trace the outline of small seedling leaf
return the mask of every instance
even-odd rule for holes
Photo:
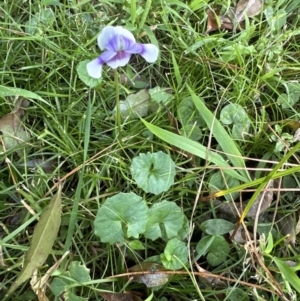
[[[124,241],[124,236],[127,238],[131,237],[138,238],[139,234],[144,233],[149,216],[149,211],[145,201],[134,193],[120,193],[107,199],[102,206],[98,210],[96,218],[94,222],[95,230],[95,234],[100,237],[102,242],[107,242],[111,244]]]
[[[184,215],[180,207],[177,206],[176,203],[164,200],[163,202],[155,203],[149,211],[149,218],[144,235],[147,238],[154,240],[158,238],[162,238],[166,241],[177,236],[179,232],[183,227]]]
[[[139,156],[134,158],[130,167],[132,175],[138,186],[148,193],[152,193],[156,195],[168,190],[174,182],[175,174],[175,164],[169,155],[168,155],[160,151],[155,153],[149,153],[145,154],[143,153],[139,154]]]
[[[165,267],[156,263],[143,262],[143,263],[136,265],[132,267],[127,271],[132,272],[139,272],[143,271],[148,273],[146,273],[141,275],[133,275],[134,280],[140,283],[144,283],[148,288],[154,287],[161,286],[168,282],[172,276],[172,274],[166,273],[164,273],[164,271],[168,271]]]
[[[73,283],[69,272],[64,272],[64,273],[59,276],[60,277],[55,277],[51,283],[50,288],[53,294],[57,297],[59,296],[66,290],[67,286],[71,285]]]
[[[222,235],[228,233],[235,228],[235,224],[232,223],[228,221],[221,219],[213,219],[203,222],[200,227],[202,229],[201,230],[208,234],[213,235]]]
[[[61,221],[61,190],[62,188],[60,184],[57,193],[52,199],[47,207],[40,217],[40,219],[35,227],[29,249],[26,254],[23,268],[18,277],[7,293],[8,296],[15,291],[20,285],[31,277],[35,269],[43,265],[52,249],[54,243],[57,236]]]
[[[163,265],[168,269],[176,270],[177,269],[181,269],[187,261],[188,255],[188,250],[184,242],[181,241],[176,238],[173,239],[168,241],[163,254],[160,255]]]

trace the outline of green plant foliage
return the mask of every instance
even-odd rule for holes
[[[184,219],[184,215],[180,207],[177,206],[176,203],[167,201],[163,201],[155,204],[150,208],[149,213],[149,220],[147,224],[145,234],[144,232],[145,237],[150,239],[155,240],[160,237],[167,241],[177,236],[179,232],[183,227]]]
[[[135,180],[138,186],[148,193],[149,192],[157,195],[163,192],[168,190],[174,182],[175,174],[175,165],[174,161],[170,157],[170,156],[160,151],[155,153],[149,153],[145,154],[143,153],[139,154],[139,156],[134,158],[130,168],[133,179]]]
[[[174,270],[179,269],[181,269],[187,261],[188,255],[188,250],[184,242],[181,241],[176,238],[171,239],[173,240],[169,240],[166,246],[163,254],[161,254],[161,260],[163,264],[166,268]]]
[[[191,139],[191,140],[198,141],[202,137],[202,133],[199,127],[196,126],[191,124],[188,124],[184,126],[180,129],[181,136],[182,135]]]
[[[209,185],[210,193],[211,194],[215,193],[221,190],[226,190],[224,189],[232,188],[239,185],[240,183],[238,180],[226,174],[219,172],[215,172],[211,177],[209,181]],[[239,192],[235,192],[230,194],[225,195],[226,200],[229,201],[235,200],[239,195]]]
[[[159,104],[163,104],[167,102],[172,96],[171,94],[166,91],[169,89],[162,88],[158,86],[159,87],[152,88],[154,89],[149,89],[148,91],[150,95],[152,101],[154,101]]]
[[[71,278],[70,272],[63,272],[59,277],[55,277],[51,283],[50,288],[52,292],[55,296],[58,296],[62,294],[67,288],[67,286],[71,285],[73,282]]]
[[[47,30],[51,27],[56,18],[54,13],[52,9],[51,8],[47,8],[42,10],[28,20],[25,24],[25,32],[31,35],[41,35]]]
[[[144,232],[149,218],[149,211],[145,201],[134,193],[120,193],[112,197],[107,199],[104,203],[98,210],[96,218],[94,222],[95,234],[100,237],[102,242],[107,242],[111,244],[121,242],[130,237],[138,238],[140,234]]]
[[[94,88],[99,85],[102,81],[102,76],[100,79],[96,79],[91,77],[88,75],[86,65],[91,61],[89,60],[85,60],[83,61],[82,61],[78,64],[77,69],[76,68],[79,77],[88,87],[93,88]]]
[[[182,126],[191,125],[195,125],[199,128],[205,125],[205,121],[204,120],[199,113],[195,106],[193,101],[191,97],[186,97],[179,103],[177,109],[177,113],[178,119]]]
[[[283,86],[284,85],[286,89],[286,93],[279,94],[278,101],[281,105],[283,109],[287,109],[292,107],[299,101],[300,97],[300,83],[295,81],[292,81],[288,82],[283,82]]]
[[[71,277],[76,280],[76,281],[81,283],[84,282],[91,281],[90,272],[90,270],[86,268],[86,266],[77,261],[73,261],[70,265],[69,270]]]
[[[234,103],[230,103],[223,108],[220,115],[220,121],[227,125],[229,125],[233,124],[232,130],[232,134],[233,138],[238,139],[244,139],[244,135],[249,132],[250,124],[251,126],[251,121],[243,107],[238,104]]]
[[[198,243],[196,247],[198,254],[202,256],[207,254],[207,261],[210,265],[214,267],[219,265],[225,261],[229,253],[230,247],[226,240],[221,236],[217,235],[212,236],[208,235],[208,236],[203,237]]]
[[[201,230],[207,234],[214,235],[222,235],[228,233],[235,228],[235,224],[232,223],[228,221],[221,219],[211,219],[206,221],[205,221],[200,225]]]
[[[228,300],[233,301],[250,301],[248,293],[239,288],[235,288],[229,289],[226,294],[228,299]]]

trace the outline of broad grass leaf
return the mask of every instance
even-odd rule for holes
[[[43,265],[52,249],[54,243],[57,236],[58,232],[61,222],[61,190],[62,188],[60,184],[57,193],[52,199],[41,216],[40,219],[35,227],[29,249],[26,254],[23,268],[18,277],[7,293],[8,296],[15,291],[20,285],[31,277],[35,269]]]
[[[177,236],[179,232],[183,227],[184,215],[180,207],[178,207],[176,203],[164,200],[164,201],[155,204],[150,208],[149,213],[149,218],[144,235],[147,238],[154,240],[158,238],[162,238],[166,241]]]
[[[181,241],[176,238],[173,239],[168,241],[168,242],[164,250],[164,253],[160,255],[163,265],[168,269],[174,270],[183,268],[184,264],[187,262],[188,258],[188,250],[184,242]]]
[[[165,267],[156,263],[143,262],[128,269],[129,273],[132,272],[146,272],[140,275],[132,275],[133,279],[138,282],[140,283],[144,283],[148,288],[154,287],[161,286],[168,282],[173,275],[168,273],[164,273],[164,271],[168,271]],[[161,272],[163,273],[158,273]]]
[[[142,119],[142,121],[149,130],[155,135],[159,138],[170,144],[175,146],[185,151],[215,164],[220,168],[224,167],[223,171],[231,176],[244,182],[248,182],[248,178],[245,177],[233,170],[230,166],[225,160],[222,156],[212,151],[207,149],[206,147],[201,144],[190,139],[173,133],[156,126]]]
[[[93,88],[94,88],[99,85],[102,81],[102,77],[99,79],[97,79],[90,77],[87,71],[86,65],[91,61],[89,60],[84,60],[79,63],[76,69],[79,77],[88,87]]]
[[[149,218],[149,210],[145,200],[134,193],[120,193],[112,197],[107,199],[104,203],[98,210],[96,218],[94,222],[95,230],[95,234],[100,237],[101,242],[107,242],[111,244],[124,241],[124,237],[128,238],[131,237],[138,238],[140,234],[144,232]]]
[[[208,234],[213,235],[222,235],[228,233],[235,228],[235,224],[232,223],[228,221],[221,219],[212,219],[203,222],[200,227],[201,230]]]
[[[143,153],[133,159],[130,169],[133,178],[136,182],[138,186],[148,193],[152,193],[156,195],[168,190],[174,182],[175,174],[176,176],[175,168],[175,164],[169,155],[168,155],[160,151],[159,152],[153,153],[148,152],[147,154]]]
[[[13,87],[9,87],[0,85],[0,96],[2,97],[17,96],[29,99],[35,99],[40,101],[49,106],[51,104],[37,94],[33,92],[23,89]]]
[[[272,257],[272,258],[276,264],[280,271],[284,279],[295,288],[297,292],[300,293],[300,279],[299,277],[292,268],[287,265],[284,261],[275,257]]]
[[[214,137],[218,142],[221,148],[225,153],[231,163],[235,167],[242,168],[238,171],[243,178],[245,182],[250,181],[251,179],[246,168],[244,160],[240,152],[232,138],[229,135],[222,125],[215,117],[214,113],[209,110],[205,105],[203,100],[201,99],[189,88],[191,95],[195,105],[200,113],[204,119],[209,129],[211,129],[212,133]]]
[[[222,236],[217,235],[211,236],[209,235],[204,237],[200,240],[196,246],[197,253],[202,256],[207,254],[207,261],[210,265],[214,267],[219,265],[225,261],[227,256],[228,256],[230,248],[228,243],[226,241]]]

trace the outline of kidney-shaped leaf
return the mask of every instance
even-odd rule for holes
[[[163,202],[155,203],[149,211],[149,221],[148,221],[145,233],[144,232],[145,237],[150,239],[155,240],[160,237],[166,240],[168,240],[177,236],[179,232],[183,227],[184,215],[180,207],[177,206],[176,203],[164,200]]]
[[[168,155],[160,151],[155,153],[142,153],[137,157],[132,160],[131,169],[132,175],[138,186],[148,193],[148,192],[152,193],[156,195],[162,192],[167,191],[174,182],[175,174],[175,164],[169,155]]]
[[[98,210],[96,218],[94,222],[95,230],[95,234],[100,237],[102,242],[107,242],[111,244],[124,241],[124,236],[127,238],[131,237],[138,238],[139,234],[144,233],[149,216],[148,208],[145,201],[134,193],[120,193],[107,199],[102,206]]]
[[[206,255],[207,253],[207,259],[208,263],[212,266],[217,266],[224,262],[229,253],[230,249],[229,245],[223,237],[218,235],[214,236],[209,235],[202,238],[198,243],[196,247],[197,253],[200,255]]]

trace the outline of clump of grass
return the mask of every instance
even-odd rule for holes
[[[194,1],[188,5],[184,2],[134,1],[125,2],[67,1],[36,1],[32,6],[18,0],[0,4],[0,56],[2,60],[0,93],[1,117],[12,111],[18,94],[33,92],[21,123],[29,134],[30,139],[6,150],[3,135],[0,171],[0,213],[1,229],[0,272],[1,278],[0,297],[4,296],[22,269],[22,259],[29,246],[36,221],[35,214],[42,212],[55,192],[59,181],[63,180],[62,199],[62,223],[54,247],[45,264],[37,273],[41,276],[68,251],[70,252],[50,280],[45,293],[49,300],[60,300],[53,290],[53,280],[71,278],[72,268],[87,269],[91,281],[66,282],[67,300],[103,300],[101,292],[135,292],[144,300],[237,300],[288,300],[288,296],[297,296],[300,286],[297,276],[297,242],[295,227],[299,207],[298,190],[298,147],[291,138],[299,127],[299,19],[296,1],[269,2],[254,19],[247,19],[245,28],[239,31],[221,30],[206,34],[207,9],[219,8],[221,14],[229,10],[228,3],[211,2],[210,6]],[[98,211],[108,199],[120,193],[134,193],[144,199],[149,208],[164,201],[175,203],[185,216],[190,230],[181,240],[187,248],[188,257],[168,282],[154,290],[125,278],[109,278],[123,273],[129,268],[145,261],[159,262],[169,240],[163,235],[152,241],[142,230],[139,237],[126,237],[124,242],[109,244],[96,235],[94,222]],[[132,59],[131,64],[119,70],[120,75],[119,96],[121,100],[143,88],[165,87],[173,96],[157,110],[141,119],[123,119],[122,124],[122,142],[117,140],[114,113],[116,94],[113,71],[104,69],[102,83],[90,89],[78,76],[77,67],[83,60],[91,60],[97,55],[96,40],[98,34],[108,24],[123,26],[132,31],[141,42],[156,42],[160,48],[159,62],[150,65],[137,58]],[[132,160],[142,154],[160,152],[167,154],[176,165],[176,175],[170,188],[156,195],[138,186],[132,175]],[[255,218],[244,217],[238,220],[229,215],[221,215],[213,200],[216,195],[227,200],[255,201],[255,192],[258,196],[271,178],[281,178],[283,183],[274,185],[274,200],[266,212]],[[245,228],[245,243],[237,243],[228,232],[214,232],[204,227],[209,220],[222,221],[218,226],[223,228],[227,219],[233,226],[243,222]],[[229,105],[243,109],[249,123],[246,130],[233,117],[233,123],[224,123],[224,109]],[[13,300],[39,300],[26,281],[14,294]],[[241,177],[233,181],[225,170],[213,160],[208,160],[211,152],[228,164]],[[215,119],[209,127],[203,110],[199,110],[200,101]],[[187,110],[191,110],[189,118],[182,117],[179,108],[187,98]],[[229,136],[217,136],[215,127],[217,120]],[[201,147],[207,154],[198,157],[190,150]],[[235,145],[241,157],[228,149],[224,143]],[[130,244],[138,239],[145,249],[139,250]],[[203,250],[198,246],[202,239],[209,240]],[[194,127],[199,129],[200,135],[193,142]],[[224,258],[218,265],[211,258]],[[290,244],[286,243],[285,235],[291,235]],[[221,247],[213,245],[214,240],[222,243]],[[184,140],[170,134],[187,136]],[[6,87],[12,88],[8,97]],[[235,132],[244,131],[238,138]],[[238,166],[238,159],[246,165]],[[184,141],[181,148],[176,144]]]

